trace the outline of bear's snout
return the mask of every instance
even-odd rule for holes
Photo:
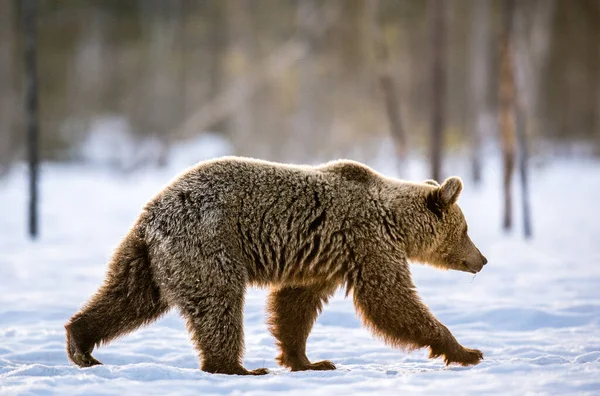
[[[477,273],[481,271],[488,261],[486,257],[479,253],[479,254],[468,259],[462,261],[463,266],[463,270],[473,273]]]
[[[479,262],[476,262],[468,266],[472,269],[476,271],[474,272],[480,272],[487,263],[488,262],[487,258],[480,253],[479,254]]]

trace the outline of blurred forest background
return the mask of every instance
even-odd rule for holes
[[[399,153],[423,149],[429,143],[432,111],[432,66],[435,29],[442,28],[442,104],[444,141],[449,150],[476,145],[498,138],[499,90],[502,36],[506,9],[505,0],[376,0],[228,0],[222,1],[168,0],[91,1],[87,0],[39,0],[37,14],[41,157],[46,160],[86,160],[78,148],[93,133],[118,130],[136,140],[152,139],[157,144],[143,153],[133,153],[137,161],[126,166],[165,161],[165,151],[171,143],[211,130],[229,138],[237,154],[285,161],[312,161],[344,155],[357,149],[368,150],[377,137],[394,136]],[[554,142],[589,149],[589,153],[600,153],[600,0],[523,0],[514,2],[512,55],[515,66],[515,85],[527,118],[527,133],[537,151]],[[21,1],[1,0],[0,7],[0,156],[3,167],[23,157],[25,152],[23,99],[24,79]],[[106,145],[122,142],[116,138],[106,138]],[[442,8],[440,17],[434,8]]]
[[[411,152],[431,156],[433,177],[439,176],[441,150],[471,157],[474,179],[478,179],[486,147],[499,147],[510,163],[521,143],[537,154],[545,152],[594,156],[600,154],[600,0],[222,0],[36,0],[37,76],[39,83],[39,143],[41,160],[95,162],[83,148],[91,139],[122,156],[107,156],[106,164],[126,171],[147,164],[164,165],[170,145],[211,131],[229,140],[236,154],[292,162],[313,162],[351,155],[363,159],[375,154],[382,140],[394,145],[399,159]],[[23,5],[28,1],[0,0],[0,173],[26,157],[25,87]]]

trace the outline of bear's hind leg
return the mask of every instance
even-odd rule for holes
[[[72,317],[66,325],[67,355],[72,362],[81,367],[87,367],[102,364],[91,355],[95,346],[108,342],[158,318],[168,310],[169,306],[161,299],[158,287],[155,283],[147,259],[145,245],[138,239],[128,236],[118,249],[111,262],[105,282],[87,304],[77,313]]]
[[[328,360],[311,363],[306,355],[306,342],[313,325],[324,304],[336,289],[330,286],[313,286],[293,287],[289,286],[271,291],[268,302],[268,310],[270,314],[268,322],[270,330],[278,342],[281,353],[277,359],[280,365],[288,367],[293,371],[314,370],[333,370],[337,367]]]
[[[183,316],[187,322],[187,327],[193,342],[201,357],[201,370],[211,373],[246,375],[258,375],[269,374],[265,367],[249,371],[242,366],[242,359],[244,348],[243,312],[245,285],[242,281],[236,283],[235,276],[227,277],[227,279],[215,278],[216,274],[212,273],[210,286],[188,285],[179,285],[177,289],[177,303]]]

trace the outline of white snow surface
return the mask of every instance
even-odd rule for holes
[[[8,178],[0,181],[0,394],[174,394],[322,395],[341,394],[599,394],[600,386],[600,163],[591,161],[557,161],[532,170],[532,200],[535,239],[523,241],[519,226],[508,236],[500,231],[500,177],[491,158],[484,184],[476,189],[467,178],[467,165],[458,160],[449,163],[447,171],[464,176],[465,188],[459,201],[469,223],[470,235],[490,262],[478,276],[455,272],[446,272],[416,264],[411,267],[417,289],[434,314],[445,323],[464,346],[482,349],[486,359],[476,367],[445,367],[441,360],[428,360],[426,349],[408,353],[387,346],[360,325],[350,300],[339,291],[320,316],[308,341],[307,354],[313,360],[329,359],[339,367],[335,371],[292,373],[275,365],[275,342],[264,324],[266,290],[250,289],[247,295],[245,313],[246,354],[243,362],[247,368],[268,367],[272,374],[259,377],[213,375],[202,372],[182,320],[175,311],[151,325],[97,349],[93,355],[105,365],[82,369],[70,364],[66,357],[64,324],[102,283],[108,258],[135,219],[143,204],[182,169],[143,170],[122,177],[108,171],[77,166],[44,164],[42,169],[41,200],[41,239],[31,243],[26,236],[26,167],[17,167]],[[411,161],[411,177],[418,180],[424,175],[420,160]],[[387,175],[395,174],[392,168],[383,161],[372,164]],[[197,161],[213,155],[191,146],[198,150]]]

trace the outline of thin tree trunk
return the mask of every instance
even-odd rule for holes
[[[189,4],[188,0],[181,0],[177,14],[178,24],[177,31],[178,51],[177,58],[180,63],[177,73],[177,84],[176,95],[178,99],[179,108],[175,110],[174,124],[170,126],[169,133],[169,137],[172,141],[173,128],[180,123],[186,118],[188,111],[188,98],[186,65],[188,61],[186,54],[192,49],[188,47],[187,16],[189,11]]]
[[[549,26],[555,7],[555,1],[547,0],[544,3],[534,3],[535,19],[527,18],[523,8],[518,12],[514,13],[514,27],[513,40],[514,58],[513,67],[515,79],[515,103],[517,136],[519,153],[519,170],[521,186],[521,201],[523,216],[523,227],[524,237],[527,239],[532,237],[532,218],[529,194],[529,156],[528,125],[529,115],[534,113],[537,106],[536,98],[539,97],[541,68],[546,63],[550,39]]]
[[[600,46],[598,46],[596,50],[595,56],[596,62],[597,67],[595,72],[596,88],[596,114],[595,118],[597,150],[597,154],[600,155]],[[593,14],[595,22],[594,26],[595,38],[595,43],[600,43],[600,3],[596,2]]]
[[[478,0],[473,3],[473,8],[471,12],[470,61],[469,91],[470,89],[469,102],[469,118],[471,141],[471,168],[473,181],[477,184],[481,182],[482,157],[481,153],[482,149],[482,140],[485,124],[485,116],[488,81],[489,37],[489,22],[490,0]]]
[[[529,174],[528,170],[529,154],[527,136],[527,119],[523,105],[517,105],[517,133],[520,152],[519,163],[519,169],[521,185],[521,201],[523,216],[523,228],[524,236],[527,240],[532,237],[531,213],[530,209],[529,192]]]
[[[13,1],[4,0],[0,2],[0,177],[8,170],[13,157],[13,130],[15,126],[15,117],[14,98],[15,94],[13,84],[14,77],[13,48],[13,40],[14,36],[13,27]]]
[[[215,101],[222,93],[225,80],[223,62],[224,57],[223,54],[224,50],[227,46],[227,39],[224,28],[229,22],[226,17],[226,4],[222,2],[209,1],[208,11],[211,15],[209,23],[209,33],[208,42],[209,52],[207,61],[209,66],[208,79],[208,97],[203,100],[203,102]],[[225,134],[229,133],[227,120],[225,116],[212,121],[211,120],[204,125],[197,126],[199,131],[204,129],[214,131],[218,131]],[[184,124],[185,120],[182,120],[180,124]],[[204,108],[204,102],[200,107]],[[197,133],[196,129],[193,133]]]
[[[147,83],[150,89],[147,105],[142,111],[147,113],[147,117],[150,122],[149,129],[160,144],[156,162],[157,166],[165,166],[167,162],[168,151],[171,143],[171,131],[179,120],[177,116],[183,104],[181,95],[178,91],[179,69],[183,66],[176,61],[181,49],[181,31],[182,0],[172,0],[165,2],[154,0],[149,6],[152,11],[150,17],[146,22],[151,45],[149,49],[147,67]]]
[[[37,53],[36,11],[37,5],[37,0],[23,0],[24,56],[26,83],[25,106],[27,131],[29,174],[29,234],[32,239],[36,239],[38,235],[38,167],[39,157],[38,136],[39,132],[38,121],[38,87],[36,59]]]
[[[298,90],[298,102],[296,113],[293,118],[293,127],[294,138],[289,140],[285,152],[287,157],[297,161],[303,161],[317,150],[314,139],[310,138],[317,125],[316,119],[318,108],[317,98],[319,97],[318,92],[317,70],[314,53],[317,40],[314,27],[320,23],[318,2],[314,0],[302,0],[298,2],[297,14],[298,34],[308,49],[308,54],[298,62],[299,77]],[[303,152],[299,152],[297,141],[304,141]]]
[[[77,18],[81,21],[86,21],[84,30],[78,36],[73,55],[69,57],[69,78],[65,81],[66,89],[65,97],[69,112],[69,135],[64,137],[69,140],[80,135],[82,131],[89,131],[90,125],[96,115],[103,110],[103,100],[106,90],[112,85],[109,76],[111,66],[110,50],[105,47],[107,41],[105,33],[107,20],[102,10],[95,6],[77,7],[76,12]]]
[[[503,226],[504,230],[509,231],[512,227],[512,178],[515,162],[516,140],[515,126],[516,121],[515,117],[516,107],[516,94],[513,64],[512,31],[514,8],[513,0],[505,0],[504,6],[504,24],[500,41],[500,70],[499,97],[500,113],[499,118],[503,157],[503,169],[504,205]]]
[[[395,142],[396,152],[399,159],[404,160],[407,153],[407,139],[405,130],[403,126],[400,110],[400,100],[396,83],[393,77],[391,69],[389,51],[387,44],[383,36],[381,27],[379,21],[379,0],[369,0],[366,4],[371,26],[370,28],[375,52],[375,65],[380,86],[382,91],[391,134]]]
[[[251,19],[252,15],[252,4],[250,0],[227,0],[226,5],[228,20],[228,57],[226,62],[229,81],[234,85],[245,80],[250,72],[253,58],[253,35]],[[230,125],[229,130],[240,154],[247,155],[256,155],[255,153],[244,151],[253,146],[251,140],[256,138],[253,133],[254,124],[252,102],[249,97],[240,102],[238,109],[231,115],[229,121]]]
[[[445,123],[445,101],[446,81],[445,48],[446,44],[445,40],[446,36],[446,3],[442,0],[429,0],[428,8],[430,16],[431,62],[431,122],[431,176],[436,180],[440,180],[442,176],[441,165],[442,167],[443,134]]]

